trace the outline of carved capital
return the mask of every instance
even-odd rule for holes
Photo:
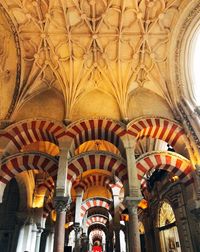
[[[141,200],[141,198],[137,197],[133,197],[127,196],[125,199],[125,204],[127,207],[130,215],[131,213],[133,214],[137,214],[138,204]]]
[[[75,223],[74,225],[74,229],[77,234],[81,231],[81,228],[79,223]]]
[[[63,197],[58,197],[56,198],[55,198],[54,202],[55,208],[57,213],[65,212],[69,210],[70,209],[70,205],[71,201],[67,196],[67,198]]]

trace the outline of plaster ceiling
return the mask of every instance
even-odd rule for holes
[[[176,0],[69,0],[22,0],[1,0],[2,7],[0,12],[6,14],[5,9],[10,19],[10,28],[3,14],[0,15],[1,26],[7,33],[1,32],[0,39],[4,41],[0,49],[1,72],[5,73],[12,70],[13,75],[17,76],[17,82],[12,79],[7,80],[1,76],[0,82],[4,89],[1,88],[5,94],[9,94],[1,106],[0,119],[10,119],[18,120],[30,117],[51,117],[55,119],[67,119],[72,120],[92,116],[103,116],[115,119],[131,119],[137,116],[149,114],[172,116],[173,103],[168,86],[169,79],[168,62],[168,53],[172,29],[181,10],[184,1]],[[12,59],[12,65],[7,65]],[[37,101],[39,108],[34,104]],[[6,39],[12,42],[6,43]],[[51,116],[51,110],[55,110]],[[18,65],[18,76],[16,70]],[[6,60],[2,61],[6,56]]]

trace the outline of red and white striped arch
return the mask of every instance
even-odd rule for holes
[[[18,174],[24,171],[31,170],[39,170],[47,172],[53,179],[55,179],[57,174],[58,164],[57,160],[50,156],[46,154],[37,152],[38,153],[33,153],[29,152],[31,153],[22,153],[14,155],[9,157],[10,158],[2,161],[0,172],[0,199],[1,201],[3,195],[4,189],[7,183],[14,177]]]
[[[104,174],[94,174],[83,177],[81,181],[74,181],[73,185],[72,185],[75,190],[79,187],[83,189],[84,193],[89,187],[95,186],[99,186],[106,187],[110,192],[111,190],[110,185],[112,182],[112,177]]]
[[[83,202],[82,201],[81,210],[81,217],[83,217],[87,211],[91,208],[96,207],[101,207],[107,209],[109,212],[111,204],[112,203],[108,203],[110,202],[104,199],[101,199],[91,198],[89,199],[88,199]]]
[[[68,169],[68,173],[67,178],[70,183],[73,184],[73,183],[79,175],[88,170],[95,169],[103,169],[113,173],[120,179],[123,184],[128,179],[126,165],[125,161],[121,158],[119,156],[113,155],[107,152],[98,152],[100,153],[92,152],[88,152],[76,157],[72,158],[69,162]]]
[[[46,194],[45,196],[47,200],[50,198],[52,198],[54,193],[55,185],[54,181],[52,177],[48,177],[46,180],[38,185],[38,190],[43,187],[46,188]]]
[[[99,223],[105,225],[106,225],[106,224],[108,220],[108,219],[100,215],[98,216],[99,215],[95,216],[97,215],[93,216],[92,216],[87,219],[86,224],[88,227],[93,224],[98,224]]]
[[[49,212],[50,214],[53,209],[54,209],[52,201],[49,201],[45,203],[43,207],[43,218],[47,218],[49,214]]]
[[[133,121],[129,123],[127,127],[128,133],[137,139],[139,139],[145,137],[149,137],[162,140],[168,143],[172,146],[174,147],[180,140],[182,144],[185,141],[186,137],[185,133],[183,129],[178,123],[168,119],[160,118],[142,118]]]
[[[98,229],[95,229],[90,232],[90,236],[93,242],[97,239],[100,239],[101,240],[105,234],[104,233],[102,230]]]
[[[110,142],[120,149],[121,149],[123,145],[121,139],[122,136],[126,134],[126,132],[125,125],[117,121],[110,120],[108,119],[90,119],[88,120],[81,120],[69,125],[66,131],[66,135],[70,137],[74,140],[74,146],[73,148],[75,149],[83,143],[90,140],[95,140],[100,139],[105,140]]]
[[[193,182],[193,177],[192,179],[191,173],[193,170],[191,163],[189,160],[178,154],[173,152],[155,152],[148,154],[148,153],[139,158],[136,162],[136,166],[138,170],[138,179],[143,181],[141,182],[143,183],[143,187],[145,186],[144,183],[143,178],[144,174],[145,174],[152,169],[162,169],[172,173],[176,176],[178,176],[181,181],[187,186]]]
[[[6,148],[6,152],[10,154],[13,154],[19,152],[22,148],[22,147],[38,141],[47,141],[51,142],[55,144],[58,144],[58,139],[64,136],[65,136],[65,129],[61,123],[51,121],[41,120],[25,120],[27,121],[22,121],[12,125],[7,128],[4,133],[1,134],[1,137],[7,138],[9,143],[7,147]]]

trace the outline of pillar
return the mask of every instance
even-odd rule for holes
[[[119,201],[120,188],[114,184],[111,186],[113,197],[114,212],[113,225],[115,236],[115,252],[120,252],[120,220],[119,209],[120,199]]]
[[[138,220],[137,207],[138,204],[142,198],[140,187],[140,183],[137,176],[137,171],[135,157],[135,151],[136,141],[132,136],[128,135],[127,134],[123,141],[126,152],[127,167],[128,173],[128,190],[125,192],[127,196],[125,197],[125,201],[128,209],[129,215],[129,251],[132,252],[141,252],[140,240],[140,236],[138,224]]]
[[[43,229],[42,228],[37,226],[36,235],[36,239],[35,252],[39,252],[40,251],[40,247],[41,235],[43,231]]]
[[[137,210],[138,200],[134,199],[133,199],[126,197],[126,204],[128,209],[129,215],[129,251],[132,252],[141,252],[140,237],[138,222],[138,215]]]
[[[81,236],[80,238],[81,234],[81,228],[79,223],[75,223],[74,225],[75,237],[75,246],[74,250],[75,252],[79,252],[80,251],[81,243]]]
[[[129,229],[128,231],[129,225],[128,226],[129,222],[127,221],[125,221],[125,238],[126,248],[126,252],[129,252]]]
[[[109,227],[108,236],[105,238],[109,238],[107,240],[108,250],[109,252],[113,252],[113,225],[111,221],[109,223]]]
[[[49,231],[47,236],[45,248],[45,252],[53,252],[53,246],[54,236],[54,232],[53,231]]]
[[[125,139],[123,141],[126,153],[127,166],[128,176],[128,188],[126,192],[125,193],[129,195],[131,197],[137,197],[141,198],[140,183],[137,176],[137,170],[136,166],[135,153],[134,149],[135,149],[136,142],[134,138],[128,135],[127,135]]]
[[[58,198],[55,200],[56,218],[55,230],[54,243],[54,252],[64,252],[65,234],[65,229],[66,213],[67,209],[69,206],[69,200],[64,198]]]
[[[74,226],[75,234],[75,251],[78,252],[80,251],[80,245],[81,247],[80,240],[80,234],[81,230],[80,226],[81,222],[81,216],[80,211],[82,202],[83,194],[83,189],[79,187],[76,190],[76,198],[75,215],[75,222]]]
[[[23,248],[23,242],[24,236],[25,226],[23,226],[25,225],[21,226],[19,233],[18,240],[17,249],[16,247],[16,252],[21,252]]]
[[[53,251],[56,252],[64,252],[65,236],[65,229],[66,213],[67,209],[69,206],[69,194],[70,196],[69,188],[67,183],[68,163],[68,154],[69,146],[70,146],[66,139],[61,140],[63,141],[59,141],[60,154],[57,175],[56,186],[56,190],[55,207],[57,216],[56,219],[55,231],[54,240],[54,247]]]

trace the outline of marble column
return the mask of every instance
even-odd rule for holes
[[[36,239],[35,252],[39,252],[40,251],[40,247],[41,235],[43,231],[43,228],[37,226],[36,235]]]
[[[53,246],[54,236],[54,232],[52,231],[50,231],[47,236],[45,248],[45,252],[53,252]]]
[[[125,221],[125,238],[126,248],[126,252],[129,252],[129,222],[127,221]]]
[[[61,198],[61,197],[55,199],[56,218],[55,230],[54,243],[54,252],[64,252],[65,234],[65,226],[66,216],[66,212],[69,207],[69,200],[65,198]]]
[[[74,225],[75,237],[75,245],[74,250],[75,252],[79,252],[81,247],[81,243],[80,245],[81,239],[80,240],[81,232],[81,228],[79,223],[75,223]]]
[[[119,198],[120,190],[121,190],[116,184],[112,184],[111,188],[112,190],[113,198],[114,212],[113,225],[115,236],[115,252],[120,252],[120,221],[119,208],[120,202]]]
[[[76,189],[76,198],[75,215],[75,222],[74,226],[75,234],[75,247],[74,251],[79,252],[80,250],[81,245],[80,242],[80,237],[81,227],[80,229],[81,223],[81,216],[80,212],[82,202],[83,194],[83,189],[79,187],[77,188]]]
[[[108,251],[111,252],[113,251],[113,227],[112,223],[109,223],[109,229],[107,242],[108,246]]]
[[[59,141],[59,144],[60,154],[58,167],[56,185],[56,190],[55,207],[57,216],[56,219],[55,231],[54,240],[54,247],[53,251],[56,252],[64,252],[65,236],[65,229],[66,213],[67,209],[69,206],[69,198],[70,192],[68,191],[69,189],[67,182],[68,164],[68,156],[69,144],[66,138],[61,141]]]
[[[127,167],[128,173],[128,192],[127,192],[129,196],[134,197],[141,197],[140,183],[137,176],[137,170],[136,166],[135,153],[134,149],[135,147],[135,142],[133,141],[127,142],[125,147],[126,153]]]
[[[23,248],[24,233],[25,231],[25,225],[21,226],[19,233],[18,240],[17,249],[16,247],[16,252],[21,252]]]
[[[139,200],[135,199],[133,199],[130,197],[126,197],[126,204],[128,209],[129,215],[129,251],[132,252],[141,252],[140,237],[138,222],[138,218],[137,207]]]

